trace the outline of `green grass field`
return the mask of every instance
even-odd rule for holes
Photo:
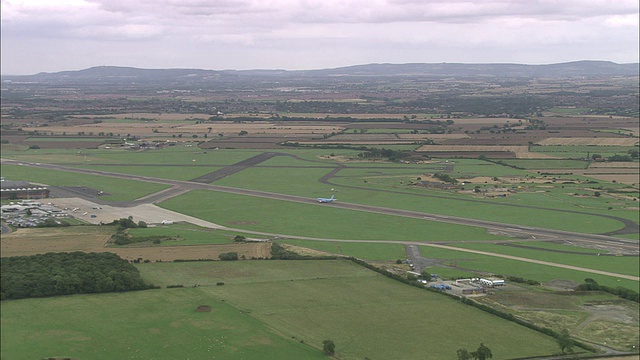
[[[250,359],[319,359],[326,358],[320,351],[283,336],[266,324],[248,314],[242,313],[234,306],[212,296],[204,290],[192,289],[169,289],[110,294],[67,296],[2,302],[2,341],[1,358],[6,359],[38,359],[59,356],[81,359]],[[212,311],[203,313],[194,312],[196,307],[204,304],[212,306]]]
[[[163,264],[144,264],[139,267],[143,275],[159,285],[188,281],[185,285],[197,283],[209,294],[264,322],[285,336],[303,340],[309,344],[319,344],[325,338],[334,339],[339,357],[347,359],[378,358],[421,358],[427,353],[433,359],[450,359],[458,347],[476,348],[481,341],[490,345],[496,358],[503,359],[535,353],[542,354],[557,351],[554,341],[508,322],[492,317],[440,295],[405,286],[345,261],[272,261],[268,262]],[[478,329],[492,327],[491,341]],[[215,281],[225,281],[225,286],[207,287]],[[456,331],[459,336],[451,337],[449,331]],[[368,336],[357,336],[365,331]],[[433,342],[441,345],[434,349]],[[426,337],[428,342],[420,341]]]
[[[217,166],[230,165],[261,153],[261,151],[236,149],[232,150],[204,150],[192,145],[190,146],[170,147],[162,149],[143,151],[136,151],[121,149],[83,149],[79,151],[75,149],[39,149],[24,151],[3,152],[3,157],[17,160],[57,164],[66,159],[72,158],[74,162],[85,165],[94,164],[141,164],[162,165],[166,164],[187,166],[196,165],[210,165]]]
[[[639,292],[639,285],[638,281],[617,278],[609,276],[543,265],[485,255],[457,251],[453,250],[436,248],[427,246],[421,246],[420,249],[423,257],[443,260],[444,264],[466,273],[471,272],[486,272],[506,276],[518,276],[523,278],[545,282],[557,279],[572,280],[582,284],[585,278],[591,278],[595,280],[600,284],[615,287],[619,286],[628,288]],[[435,273],[439,273],[441,267],[434,266],[430,268]],[[566,255],[567,259],[573,257]],[[635,260],[637,266],[637,257]]]
[[[167,164],[162,165],[129,166],[119,165],[91,165],[73,166],[80,168],[125,174],[147,176],[164,179],[179,180],[187,181],[218,170],[223,167],[217,166],[176,166]]]
[[[255,231],[259,231],[292,236],[304,236],[333,239],[390,240],[405,240],[416,241],[425,240],[490,239],[500,240],[501,237],[488,234],[484,229],[466,226],[431,222],[426,220],[414,219],[341,209],[316,203],[312,198],[309,204],[296,203],[201,190],[196,190],[163,202],[159,206],[175,211],[214,222],[227,227]]]
[[[506,159],[501,161],[506,164],[519,167],[524,169],[531,170],[563,169],[570,173],[572,169],[587,169],[590,163],[589,161],[561,159]],[[533,147],[532,151],[536,152],[549,153],[552,155],[558,155],[558,153],[553,151],[538,151],[537,147]],[[578,156],[569,156],[572,157],[580,157]]]
[[[484,272],[507,276],[516,276],[543,282],[559,279],[573,280],[582,283],[585,278],[593,278],[600,284],[614,287],[621,286],[639,291],[639,282],[586,272],[566,269],[491,256],[425,246],[420,247],[422,255],[427,258],[438,259],[447,267],[437,266],[429,267],[428,271],[449,279],[480,276]],[[514,248],[504,246],[488,244],[460,244],[456,247],[480,250],[500,254],[507,254],[527,258],[583,267],[589,269],[607,271],[638,276],[638,259],[633,257],[602,257],[583,255],[553,253],[545,251]],[[371,260],[393,261],[405,258],[404,248],[400,246],[395,247],[387,244],[341,243],[296,240],[285,240],[286,243],[303,247]],[[575,247],[565,247],[574,251],[589,250]],[[554,249],[559,245],[549,247]]]
[[[588,212],[614,214],[600,201],[597,209],[582,208],[567,201],[568,197],[557,199],[551,198],[543,192],[532,194],[524,192],[513,194],[505,198],[475,198],[467,194],[458,194],[442,191],[409,187],[398,182],[394,188],[377,184],[363,183],[357,180],[344,178],[334,178],[331,185],[340,190],[335,196],[342,201],[357,203],[456,216],[495,221],[499,222],[589,233],[600,233],[616,230],[624,225],[620,222],[612,219],[589,215]],[[638,214],[627,210],[615,215],[632,217]],[[367,191],[366,186],[376,189],[392,191],[392,193]],[[565,210],[573,210],[588,213],[582,214],[569,213]],[[526,206],[538,206],[542,208],[527,209]],[[356,185],[359,189],[349,188]]]
[[[640,270],[638,267],[638,256],[629,256],[624,257],[612,256],[598,256],[595,254],[584,255],[560,253],[550,251],[527,249],[520,248],[501,245],[491,244],[466,243],[452,245],[457,247],[516,256],[531,259],[539,260],[599,270],[621,274],[636,276],[640,276]],[[583,249],[577,248],[572,251],[580,251]]]
[[[160,286],[183,284],[185,288],[165,289],[113,294],[85,295],[6,301],[2,302],[2,358],[41,358],[51,356],[63,356],[92,359],[137,358],[145,359],[206,358],[245,359],[304,359],[327,358],[320,351],[323,339],[332,339],[336,345],[336,355],[342,359],[388,359],[392,358],[421,359],[428,353],[430,359],[451,359],[458,348],[475,349],[481,341],[490,347],[496,360],[550,354],[559,351],[553,339],[513,323],[488,314],[441,295],[401,284],[347,261],[267,261],[156,263],[137,265],[144,278]],[[194,312],[199,305],[211,305],[211,312]],[[224,282],[225,286],[215,286],[216,282]]]
[[[130,180],[111,178],[94,175],[83,174],[24,166],[14,165],[2,165],[2,176],[9,180],[24,180],[35,183],[42,183],[53,186],[79,186],[86,187],[102,191],[111,195],[101,196],[101,199],[114,202],[123,201],[130,201],[152,193],[168,188],[167,185]]]

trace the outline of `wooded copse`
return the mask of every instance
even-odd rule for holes
[[[94,253],[73,252],[69,253],[50,253],[28,256],[23,256],[0,258],[1,300],[90,293],[120,292],[153,288],[153,285],[145,283],[142,279],[137,269],[127,261],[112,253]]]

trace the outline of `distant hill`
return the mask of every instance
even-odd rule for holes
[[[573,62],[544,65],[504,64],[427,63],[401,64],[376,64],[360,65],[331,69],[308,71],[323,75],[400,76],[424,75],[429,76],[478,77],[580,77],[605,76],[636,76],[640,74],[640,64],[618,64],[606,61],[577,61]]]
[[[288,71],[284,70],[214,70],[192,69],[145,69],[129,67],[105,66],[94,67],[82,70],[19,76],[3,76],[2,81],[11,81],[49,83],[75,83],[114,84],[164,82],[177,84],[184,83],[205,83],[211,81],[232,81],[259,77],[303,78],[332,77],[387,77],[391,76],[436,77],[517,77],[591,77],[640,76],[640,67],[639,63],[621,64],[605,61],[578,61],[565,63],[542,65],[504,64],[425,63],[397,64],[373,64],[359,65],[329,69]]]

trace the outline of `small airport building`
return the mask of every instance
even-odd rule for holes
[[[503,286],[505,285],[505,281],[501,279],[496,279],[490,278],[488,279],[482,278],[479,279],[480,284],[481,284],[484,286],[490,287]]]
[[[39,199],[48,198],[50,193],[49,188],[39,185],[34,185],[24,181],[12,181],[2,178],[0,181],[0,192],[2,200],[8,200]]]

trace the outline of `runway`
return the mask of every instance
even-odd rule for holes
[[[119,203],[110,205],[120,207],[129,207],[147,203],[157,203],[192,190],[200,189],[286,201],[313,204],[351,210],[418,219],[431,222],[438,222],[478,227],[510,236],[537,239],[541,241],[560,240],[592,245],[598,245],[612,252],[628,254],[640,254],[638,241],[623,239],[605,235],[590,234],[527,226],[483,220],[406,210],[388,208],[384,207],[344,202],[340,201],[329,204],[318,204],[314,198],[310,198],[292,195],[206,184],[197,182],[155,178],[146,176],[124,174],[87,169],[82,169],[59,165],[27,162],[5,159],[0,159],[0,163],[33,167],[101,176],[171,185],[171,188],[144,197],[131,202]],[[274,155],[264,157],[269,158]],[[249,162],[245,166],[250,166]]]

